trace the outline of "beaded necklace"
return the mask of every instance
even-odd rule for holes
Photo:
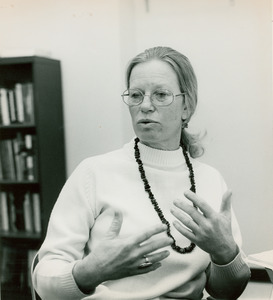
[[[167,234],[173,241],[172,245],[171,246],[173,249],[179,253],[184,254],[192,252],[196,245],[192,243],[187,247],[182,248],[176,244],[176,240],[175,239],[172,235],[170,231],[170,223],[165,217],[154,196],[151,190],[151,188],[147,179],[146,176],[142,161],[140,157],[140,152],[138,146],[139,138],[135,138],[135,144],[134,148],[135,152],[135,159],[138,164],[138,168],[140,173],[141,178],[144,184],[144,188],[145,190],[148,194],[152,204],[160,219],[162,223],[167,225]],[[189,175],[191,186],[190,190],[195,193],[196,189],[193,169],[192,165],[190,161],[184,145],[183,146],[183,142],[181,145],[183,154],[185,158],[186,164],[189,170]]]

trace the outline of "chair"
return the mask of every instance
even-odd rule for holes
[[[42,300],[34,288],[32,281],[31,279],[31,288],[32,300]],[[37,253],[34,258],[32,263],[31,270],[31,278],[33,273],[33,272],[35,268],[39,261],[38,254],[39,253]]]

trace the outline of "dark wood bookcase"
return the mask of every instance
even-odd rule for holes
[[[1,257],[1,299],[31,299],[29,276],[30,252],[35,253],[44,239],[51,210],[66,179],[63,110],[62,99],[61,66],[58,60],[34,56],[29,57],[20,57],[0,58],[0,149],[0,171],[1,219],[0,235]]]

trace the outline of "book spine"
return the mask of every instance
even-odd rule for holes
[[[2,167],[3,179],[11,180],[15,180],[16,178],[15,165],[13,149],[12,141],[10,139],[0,140],[0,155],[1,163]]]
[[[22,166],[23,168],[22,158],[20,152],[20,141],[17,136],[16,138],[12,140],[14,154],[14,158],[16,174],[16,178],[18,181],[22,181],[23,179],[23,171]]]
[[[25,231],[30,233],[33,232],[33,217],[31,205],[31,201],[30,192],[26,192],[24,196],[24,202],[23,206],[24,210],[24,219]]]
[[[10,120],[9,108],[8,101],[7,90],[4,88],[0,88],[0,100],[1,110],[2,124],[5,125],[10,125],[11,121]]]
[[[15,95],[17,111],[17,119],[19,123],[24,123],[25,120],[24,111],[23,97],[22,84],[20,83],[16,83],[15,86]]]
[[[17,121],[16,110],[16,106],[14,96],[14,91],[10,89],[10,90],[7,91],[8,97],[9,112],[10,118],[10,122],[12,123],[16,123]]]
[[[33,136],[29,134],[28,134],[26,135],[25,136],[25,140],[26,158],[26,179],[30,181],[32,181],[35,179],[34,172],[34,157],[33,140]]]
[[[8,194],[8,205],[9,215],[10,227],[10,231],[15,232],[19,231],[17,229],[16,222],[17,224],[17,210],[16,210],[14,194],[10,192]]]
[[[35,123],[34,112],[34,108],[33,89],[33,84],[31,83],[26,83],[22,85],[23,99],[24,107],[25,121],[28,123],[34,124]]]
[[[9,223],[8,205],[7,200],[7,196],[6,192],[0,192],[1,210],[1,227],[3,231],[9,231],[10,228]]]
[[[40,197],[38,193],[34,193],[32,194],[33,208],[34,225],[34,229],[36,233],[41,233],[42,229],[41,226],[41,219],[40,202]]]

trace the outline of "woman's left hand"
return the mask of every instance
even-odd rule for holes
[[[223,196],[222,201],[221,208],[219,213],[215,211],[200,197],[191,191],[185,192],[185,197],[193,203],[199,210],[181,200],[175,200],[174,203],[175,207],[171,210],[172,214],[180,221],[175,220],[173,224],[178,231],[194,243],[200,248],[210,254],[212,261],[217,264],[221,265],[226,264],[233,260],[239,252],[238,247],[232,235],[231,218],[231,192],[227,191]]]

